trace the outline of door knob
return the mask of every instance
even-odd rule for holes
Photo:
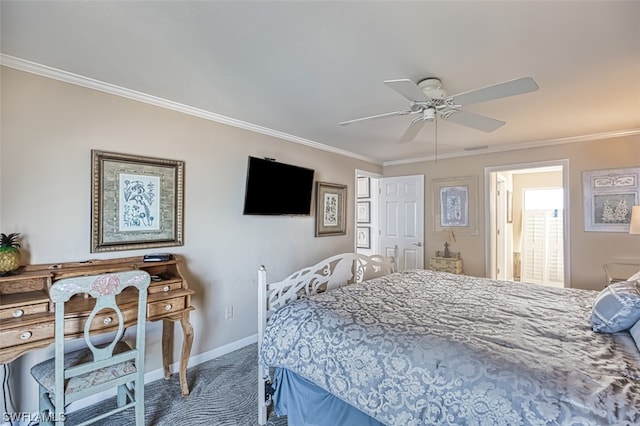
[[[422,247],[422,242],[416,242],[418,243],[413,243],[413,245],[420,247]]]

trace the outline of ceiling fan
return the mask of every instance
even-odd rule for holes
[[[445,120],[486,132],[491,132],[502,126],[505,122],[460,109],[464,106],[472,104],[526,93],[538,90],[540,86],[530,77],[525,77],[450,96],[442,89],[440,79],[431,77],[422,80],[417,84],[408,79],[387,80],[383,82],[388,86],[410,101],[409,109],[360,118],[341,122],[340,125],[346,125],[366,120],[403,115],[418,115],[412,121],[398,142],[402,143],[412,141],[417,135],[426,122],[434,121],[438,115]]]

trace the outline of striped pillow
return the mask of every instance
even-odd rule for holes
[[[602,290],[595,300],[590,320],[593,331],[605,333],[612,333],[622,331],[628,329],[640,320],[640,282],[636,280],[613,283]]]
[[[633,327],[631,327],[629,331],[634,340],[639,351],[640,351],[640,321],[637,321]]]

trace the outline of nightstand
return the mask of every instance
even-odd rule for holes
[[[430,258],[429,264],[431,269],[436,271],[447,272],[455,274],[463,274],[462,267],[462,261],[459,256],[459,252],[451,252],[449,257],[444,257],[441,251],[437,251],[435,257]]]
[[[605,287],[611,284],[616,282],[625,281],[640,270],[640,264],[630,263],[608,263],[603,265],[606,274],[606,278]]]

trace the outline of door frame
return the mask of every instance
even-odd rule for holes
[[[495,218],[496,231],[501,231],[496,236],[496,262],[494,262],[497,268],[495,272],[496,278],[499,279],[506,280],[508,275],[506,248],[507,221],[506,220],[506,205],[507,193],[506,182],[503,176],[496,174],[496,191],[497,193],[495,198],[497,208]]]
[[[570,246],[570,208],[569,159],[561,159],[536,162],[511,164],[507,165],[484,167],[485,204],[488,214],[485,218],[485,273],[489,278],[496,279],[495,268],[496,261],[494,257],[496,252],[495,240],[492,236],[495,230],[494,225],[497,207],[494,194],[495,186],[491,177],[493,173],[505,172],[512,170],[536,168],[548,167],[552,166],[561,167],[562,171],[563,203],[564,203],[563,214],[563,237],[564,287],[571,287]]]

